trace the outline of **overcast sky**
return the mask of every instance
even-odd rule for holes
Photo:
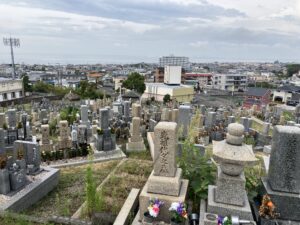
[[[223,61],[273,61],[277,59],[281,61],[300,61],[300,0],[20,0],[0,0],[0,37],[13,36],[21,39],[21,48],[15,49],[15,58],[17,63],[103,63],[158,62],[158,56],[171,54],[190,57],[192,62]],[[9,48],[0,43],[0,63],[10,63],[10,58]]]

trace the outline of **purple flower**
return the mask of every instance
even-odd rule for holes
[[[222,225],[224,217],[223,217],[219,215],[218,218],[218,225]]]

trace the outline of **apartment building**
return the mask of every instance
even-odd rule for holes
[[[0,102],[16,99],[24,97],[24,92],[23,83],[21,79],[19,79],[13,80],[4,78],[0,78]]]
[[[213,83],[213,88],[222,90],[233,91],[245,91],[247,87],[248,81],[247,75],[241,74],[213,74],[212,81],[213,79],[212,85]]]

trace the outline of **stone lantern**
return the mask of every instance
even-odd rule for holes
[[[256,164],[258,160],[255,156],[252,150],[252,146],[243,143],[244,135],[244,126],[237,123],[231,123],[228,127],[228,132],[226,136],[226,140],[213,142],[213,159],[219,164],[217,178],[216,186],[209,185],[208,205],[207,209],[209,213],[213,213],[224,216],[233,215],[239,216],[240,219],[253,220],[251,210],[245,188],[246,181],[243,170],[245,166],[252,166]]]

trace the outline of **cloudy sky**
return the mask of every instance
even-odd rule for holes
[[[281,61],[300,61],[300,0],[138,0],[0,0],[0,37],[13,36],[21,39],[21,48],[15,49],[16,62],[35,63],[98,63],[157,62],[159,56],[171,54],[190,57],[192,62],[223,61],[273,61],[277,59]],[[0,63],[6,63],[10,62],[9,48],[0,44]]]

